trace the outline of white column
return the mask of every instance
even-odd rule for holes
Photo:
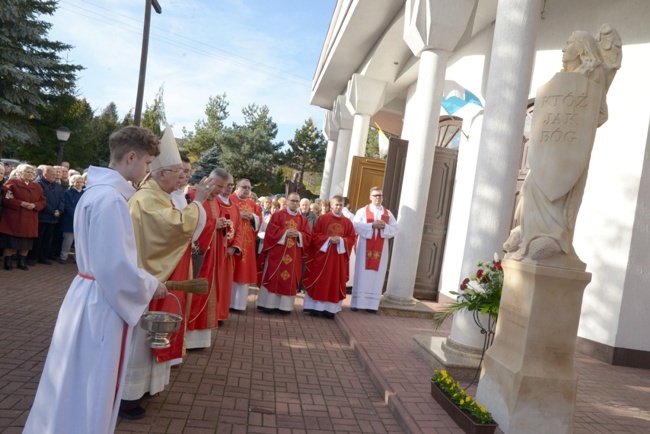
[[[486,104],[477,158],[480,163],[476,168],[462,270],[459,280],[475,271],[475,265],[478,260],[489,260],[496,253],[501,253],[509,232],[514,204],[518,169],[520,165],[525,114],[530,88],[535,51],[536,34],[540,18],[542,0],[521,1],[517,0],[499,0],[485,100]]]
[[[386,294],[383,296],[382,303],[387,304],[411,305],[415,303],[413,293],[424,224],[424,220],[438,132],[441,102],[448,57],[448,53],[452,51],[465,31],[474,8],[475,0],[459,0],[452,2],[441,0],[407,0],[405,10],[404,40],[415,55],[420,57],[417,84],[409,112],[410,119],[404,123],[413,126],[408,135],[409,144],[404,173],[411,182],[402,182],[399,216],[400,233],[395,237]]]
[[[321,199],[329,199],[332,175],[334,164],[339,131],[338,126],[335,122],[334,112],[328,111],[325,117],[322,132],[328,141],[322,177],[320,196]]]
[[[382,81],[377,80],[355,73],[350,81],[346,94],[346,104],[349,110],[353,115],[353,120],[352,135],[351,139],[344,185],[344,191],[346,195],[348,194],[350,175],[352,165],[352,161],[355,156],[364,156],[366,148],[370,116],[374,115],[383,105],[385,92],[387,83]]]
[[[412,180],[417,180],[417,188],[411,183],[403,182],[400,201],[399,214],[400,233],[394,240],[387,290],[383,299],[389,302],[402,305],[415,304],[413,293],[424,224],[425,211],[428,197],[438,130],[442,93],[444,89],[444,80],[448,57],[448,53],[442,50],[426,50],[421,52],[415,102],[419,109],[412,112],[416,119],[417,128],[412,132],[403,174]]]
[[[329,193],[330,197],[334,195],[343,195],[344,191],[344,184],[348,166],[348,159],[353,123],[352,116],[346,105],[344,95],[340,95],[335,102],[333,110],[335,123],[339,126],[336,150],[331,178]]]

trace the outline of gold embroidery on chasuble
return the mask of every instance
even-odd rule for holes
[[[293,261],[292,257],[288,254],[283,257],[282,262],[286,265]]]
[[[342,236],[344,232],[343,227],[344,226],[339,223],[332,223],[334,224],[330,224],[327,228],[327,235],[330,236]]]
[[[296,242],[292,239],[288,239],[286,244],[287,246],[287,248],[291,248],[294,247],[295,243]]]
[[[379,259],[381,256],[381,252],[377,251],[373,251],[373,258],[375,259]]]
[[[280,276],[283,280],[287,280],[290,276],[290,273],[286,270],[284,270],[280,275]]]
[[[298,229],[298,223],[295,221],[291,219],[290,219],[285,222],[285,229]]]

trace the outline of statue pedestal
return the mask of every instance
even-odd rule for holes
[[[580,270],[557,268],[504,260],[504,285],[494,343],[486,353],[476,398],[481,404],[485,405],[504,432],[521,434],[536,433],[572,433],[577,384],[577,377],[573,364],[577,332],[584,289],[591,279],[591,274]]]

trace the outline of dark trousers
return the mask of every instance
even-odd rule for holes
[[[28,256],[28,259],[38,261],[48,259],[52,243],[55,226],[57,224],[39,222],[39,232],[38,236],[34,241],[33,247]]]
[[[47,256],[53,259],[59,259],[62,248],[63,234],[61,230],[61,223],[59,222],[54,225],[53,235],[50,250]]]

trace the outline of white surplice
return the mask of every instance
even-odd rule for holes
[[[399,231],[397,221],[388,209],[389,220],[384,229],[372,229],[372,223],[367,223],[366,207],[362,207],[355,215],[353,222],[357,235],[355,271],[351,303],[350,308],[378,310],[387,268],[389,251],[388,239],[393,238]],[[365,269],[366,247],[366,240],[373,238],[373,233],[378,233],[380,237],[385,238],[378,271]],[[370,205],[375,220],[381,220],[384,208]]]
[[[158,285],[157,279],[137,266],[137,254],[132,224],[127,201],[136,191],[116,170],[91,166],[88,173],[88,185],[76,208],[74,223],[76,261],[81,275],[75,277],[62,304],[54,330],[50,347],[34,402],[23,432],[29,434],[89,434],[110,433],[114,431],[124,380],[124,375],[133,328],[148,305]]]

